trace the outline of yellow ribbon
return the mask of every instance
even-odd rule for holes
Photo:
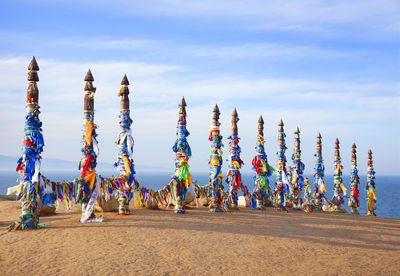
[[[86,131],[84,141],[87,145],[91,145],[92,141],[93,124],[91,121],[87,120],[85,120],[86,126]]]
[[[338,164],[336,166],[336,172],[335,172],[338,176],[340,171],[341,173],[341,166],[342,165]]]
[[[343,191],[343,193],[346,197],[346,192],[347,190],[341,182],[340,186]]]
[[[211,163],[210,161],[211,165],[220,166],[220,162],[219,159],[213,159],[215,158],[211,159]]]
[[[131,173],[130,164],[129,160],[127,156],[125,156],[123,157],[125,170],[129,176]]]
[[[96,175],[96,171],[93,171],[91,172],[84,177],[85,182],[89,182],[89,186],[90,190],[92,190],[94,185]]]
[[[373,200],[376,200],[376,196],[374,190],[372,189],[369,190],[368,201],[368,210],[372,212],[374,210],[372,204],[373,204]]]
[[[297,180],[298,176],[296,170],[293,175],[292,181],[292,185],[293,184],[297,183]]]

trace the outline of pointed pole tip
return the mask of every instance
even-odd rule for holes
[[[129,85],[130,84],[126,74],[125,73],[121,82],[121,85]]]
[[[39,71],[39,67],[37,62],[35,56],[33,56],[29,64],[28,69],[28,70]]]
[[[186,107],[187,106],[186,103],[184,96],[183,96],[180,102],[179,106]]]
[[[235,107],[232,113],[232,116],[238,116],[238,114],[236,109]]]
[[[94,81],[94,79],[90,69],[89,69],[85,77],[84,81]]]

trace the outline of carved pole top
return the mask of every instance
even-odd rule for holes
[[[217,104],[216,104],[213,110],[213,120],[216,122],[214,123],[218,122],[220,113],[220,111]]]
[[[94,81],[94,79],[90,69],[89,69],[84,79],[84,81]]]
[[[278,132],[279,131],[280,132],[284,132],[284,127],[283,129],[284,124],[282,120],[282,118],[278,124],[279,128]]]
[[[127,111],[130,109],[129,96],[129,87],[128,89],[129,82],[127,77],[126,74],[125,74],[121,82],[121,87],[119,91],[118,95],[121,96],[120,107],[121,111]]]
[[[94,88],[92,83],[94,80],[93,76],[90,69],[89,69],[84,79],[86,83],[84,89],[84,91],[94,91]]]
[[[339,140],[340,139],[336,138],[335,143],[335,155],[336,159],[338,157],[340,157],[340,150],[339,152],[340,146]]]
[[[126,75],[127,74],[125,74],[121,82],[121,85],[129,85],[130,84]]]
[[[187,106],[184,96],[183,96],[179,104],[180,107],[186,107]]]
[[[261,114],[258,120],[258,131],[259,135],[263,136],[264,125],[264,121],[262,116]]]
[[[36,104],[37,106],[38,102],[39,92],[36,82],[40,80],[39,79],[37,71],[39,71],[39,67],[36,60],[34,56],[33,56],[31,61],[28,67],[28,71],[29,70],[27,79],[29,83],[27,91],[27,105]],[[32,107],[28,110],[33,111]],[[39,110],[37,109],[35,108],[35,110]]]
[[[322,137],[320,133],[318,133],[317,140],[317,154],[321,154],[322,152]]]
[[[357,144],[353,143],[352,148],[352,161],[355,163],[357,159],[356,152],[356,145]]]
[[[238,133],[237,120],[238,122],[238,114],[236,109],[235,107],[232,113],[232,118],[231,123],[232,121],[231,133]]]

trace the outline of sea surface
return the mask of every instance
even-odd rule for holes
[[[400,218],[400,176],[378,176],[376,178],[376,185],[377,207],[376,214],[383,217]],[[171,173],[142,173],[135,176],[142,186],[156,190],[163,187],[170,181]],[[16,185],[16,180],[18,176],[16,172],[0,171],[0,194],[6,194],[7,188]],[[78,176],[78,173],[50,171],[44,175],[53,181],[72,180]],[[360,176],[360,184],[359,188],[360,192],[360,214],[366,214],[367,207],[365,186],[366,184],[366,176]],[[208,183],[208,173],[192,173],[192,178],[199,185],[204,185]],[[331,199],[333,192],[333,176],[326,175],[324,179],[327,191],[327,198]],[[254,175],[250,174],[242,174],[243,183],[251,190],[254,188]],[[343,180],[345,187],[349,190],[350,176],[343,175]],[[98,172],[105,177],[110,177],[116,174],[115,172]],[[274,186],[275,177],[270,177],[270,188]],[[312,175],[304,175],[309,178],[311,184],[313,181]],[[344,207],[349,211],[347,204],[348,199],[346,197]],[[225,189],[229,186],[224,182]],[[315,187],[312,183],[312,188]]]

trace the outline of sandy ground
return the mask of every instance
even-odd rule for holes
[[[105,222],[83,225],[79,223],[80,214],[76,211],[69,214],[62,210],[56,216],[41,217],[40,223],[51,223],[48,227],[38,230],[19,231],[7,233],[5,229],[18,215],[17,203],[12,201],[0,201],[0,243],[1,247],[0,268],[1,275],[138,275],[220,275],[295,275],[400,275],[400,220],[396,219],[316,212],[309,214],[298,211],[280,212],[271,208],[264,211],[257,211],[246,208],[229,213],[209,213],[207,208],[189,209],[185,215],[177,215],[168,210],[135,209],[131,216],[119,216],[115,213],[104,213]]]

